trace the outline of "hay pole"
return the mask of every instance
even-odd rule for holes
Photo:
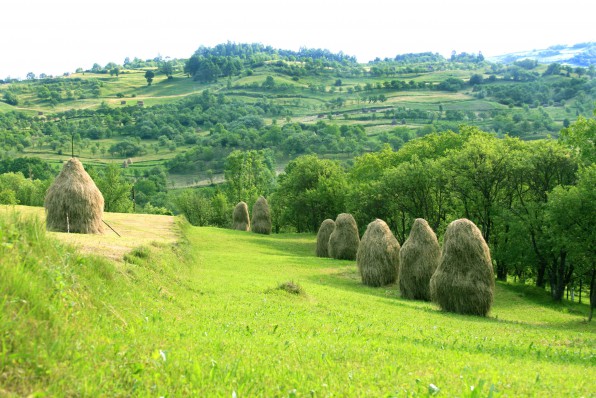
[[[122,236],[110,226],[106,221],[102,219],[102,222],[108,226],[114,233],[120,237]]]

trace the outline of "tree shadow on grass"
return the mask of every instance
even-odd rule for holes
[[[455,321],[461,321],[477,323],[483,323],[508,324],[530,329],[562,330],[566,331],[575,330],[579,331],[596,332],[596,328],[586,324],[587,316],[564,322],[544,324],[521,320],[500,319],[496,316],[490,314],[486,317],[457,314],[440,310],[434,303],[401,298],[398,285],[394,284],[377,288],[365,286],[361,283],[359,274],[353,262],[346,262],[346,268],[338,268],[336,272],[311,276],[309,280],[317,284],[331,287],[354,293],[374,296],[383,299],[384,303],[396,306],[403,307],[447,317]],[[515,311],[516,303],[508,304],[503,294],[497,296],[498,303],[496,308],[501,309],[505,308],[509,311]],[[497,289],[507,290],[508,285],[499,283]],[[518,306],[527,306],[524,298],[518,302]],[[543,301],[531,302],[535,305],[542,306]],[[544,309],[552,309],[549,305]]]

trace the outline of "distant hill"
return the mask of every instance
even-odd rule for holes
[[[510,64],[523,59],[531,59],[543,64],[557,63],[566,64],[574,66],[588,67],[596,64],[596,41],[576,44],[571,46],[565,45],[556,45],[543,49],[536,49],[529,51],[515,52],[488,58],[490,62]]]

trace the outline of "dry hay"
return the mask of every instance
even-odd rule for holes
[[[252,214],[251,227],[252,232],[260,234],[271,234],[272,230],[272,224],[270,212],[268,203],[266,199],[262,196],[260,196],[253,206]]]
[[[438,265],[440,260],[441,250],[435,234],[425,219],[418,218],[414,222],[408,238],[402,246],[400,252],[400,260],[399,287],[402,297],[409,299],[430,301],[430,280]]]
[[[332,219],[327,219],[322,222],[317,234],[316,255],[318,257],[330,257],[328,248],[329,246],[329,238],[331,234],[335,228],[335,223]]]
[[[355,260],[360,240],[356,222],[352,215],[347,213],[340,213],[335,220],[335,228],[329,237],[328,250],[329,256],[336,259]]]
[[[46,228],[50,231],[80,233],[88,234],[105,232],[102,221],[104,202],[104,198],[92,179],[84,169],[82,164],[77,158],[72,158],[64,164],[63,169],[48,190],[44,202],[44,206],[46,210]]]
[[[364,285],[376,287],[392,284],[396,281],[399,269],[399,257],[400,247],[399,243],[392,233],[387,224],[383,220],[377,219],[369,223],[360,243],[357,254],[357,265]]]
[[[250,220],[249,216],[248,207],[245,202],[241,201],[235,207],[233,213],[233,220],[232,229],[237,230],[246,231],[250,231]]]
[[[443,252],[438,266],[430,281],[431,297],[443,310],[456,313],[486,316],[492,306],[495,282],[489,249],[476,225],[468,219],[459,219],[449,224],[444,237]]]

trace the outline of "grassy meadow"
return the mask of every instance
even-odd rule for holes
[[[40,209],[17,208],[0,211],[0,396],[221,396],[225,397],[438,396],[478,397],[485,396],[593,396],[596,373],[596,327],[586,322],[588,305],[575,303],[552,304],[543,292],[528,286],[497,283],[494,306],[489,317],[483,318],[442,313],[434,304],[400,299],[396,286],[371,288],[361,285],[355,263],[314,257],[315,235],[304,234],[259,235],[217,228],[197,228],[169,218],[162,233],[177,238],[163,241],[143,233],[155,226],[155,219],[144,215],[120,215],[119,223],[135,226],[127,234],[139,237],[138,246],[122,255],[106,259],[107,247],[118,244],[115,236],[86,237],[85,241],[109,241],[103,253],[82,254],[71,247],[69,234],[45,233]]]

